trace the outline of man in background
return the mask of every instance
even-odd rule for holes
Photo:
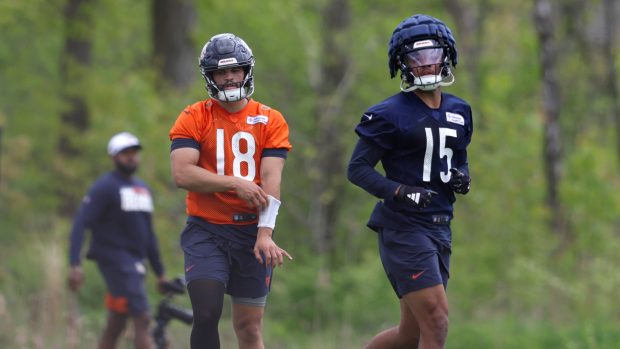
[[[126,131],[113,136],[108,143],[108,153],[116,169],[99,177],[92,185],[75,217],[70,237],[69,257],[70,261],[69,288],[76,293],[84,283],[84,275],[81,265],[80,253],[86,230],[92,231],[87,258],[95,261],[107,287],[105,302],[108,311],[107,322],[98,345],[98,349],[113,349],[126,326],[127,319],[131,319],[134,329],[134,349],[149,349],[154,347],[149,335],[150,312],[144,282],[146,271],[144,260],[148,259],[160,285],[165,279],[156,236],[153,230],[152,217],[153,203],[150,191],[146,184],[134,175],[139,166],[141,145],[138,138]]]

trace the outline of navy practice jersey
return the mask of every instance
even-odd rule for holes
[[[448,185],[451,175],[449,168],[456,168],[465,173],[469,174],[466,148],[470,142],[473,129],[471,107],[462,99],[443,92],[441,106],[437,109],[431,109],[414,93],[401,92],[369,108],[362,118],[355,130],[360,139],[349,166],[349,171],[358,172],[356,181],[350,173],[350,179],[356,184],[384,200],[377,204],[369,222],[370,228],[387,227],[399,230],[404,229],[412,223],[440,223],[452,219],[454,193]],[[426,188],[437,192],[428,207],[418,209],[404,203],[398,203],[393,200],[393,194],[399,184]],[[365,166],[374,168],[376,161],[380,161],[385,171],[385,178],[381,177],[373,170],[374,174],[357,170],[355,164],[364,164],[365,159],[373,159]],[[373,178],[372,182],[367,182],[369,177]],[[363,150],[373,148],[369,151]]]
[[[90,229],[92,233],[88,254],[88,258],[110,263],[120,263],[125,262],[129,259],[139,259],[148,258],[155,273],[159,276],[163,274],[163,267],[160,258],[157,240],[152,227],[152,218],[153,204],[149,189],[144,182],[136,178],[128,179],[115,172],[109,172],[96,180],[83,200],[82,204],[75,218],[70,238],[70,265],[76,265],[80,263],[80,252],[86,229]]]

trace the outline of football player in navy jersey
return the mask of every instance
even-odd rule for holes
[[[69,255],[70,267],[68,280],[70,289],[76,293],[84,284],[84,275],[81,265],[81,249],[87,229],[92,231],[87,257],[96,262],[107,287],[105,302],[108,312],[107,322],[102,334],[97,349],[116,349],[118,339],[125,328],[128,319],[132,320],[134,333],[134,348],[139,349],[154,348],[148,332],[150,320],[149,307],[144,281],[146,270],[144,260],[148,259],[158,279],[159,287],[165,282],[164,269],[160,257],[157,239],[154,233],[152,223],[153,202],[149,189],[145,183],[134,175],[140,162],[139,152],[141,145],[137,137],[127,132],[122,132],[112,137],[108,144],[108,153],[116,169],[99,177],[92,185],[75,217],[70,237]]]
[[[400,92],[370,107],[364,114],[355,130],[359,138],[348,167],[348,179],[379,199],[367,225],[378,234],[379,253],[387,276],[400,301],[401,317],[400,324],[376,335],[365,348],[444,348],[448,329],[448,303],[446,294],[451,250],[451,222],[456,194],[466,194],[470,187],[467,153],[473,130],[471,108],[464,100],[441,91],[441,87],[450,85],[455,81],[451,70],[457,63],[456,43],[450,29],[441,21],[432,17],[418,14],[403,20],[393,32],[388,46],[389,68],[392,79],[400,71]],[[385,177],[376,171],[375,167],[380,161],[385,171]]]

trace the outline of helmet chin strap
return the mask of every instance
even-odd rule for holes
[[[227,90],[220,90],[217,94],[217,99],[221,101],[229,102],[233,102],[238,101],[246,97],[246,94],[245,89],[242,85],[241,87],[233,89]]]
[[[454,75],[450,72],[448,76],[442,79],[437,82],[428,82],[428,80],[436,81],[442,76],[438,75],[428,75],[420,77],[416,77],[414,80],[414,84],[408,84],[405,80],[401,80],[400,86],[401,92],[410,92],[415,90],[430,91],[435,89],[441,86],[449,86],[454,83],[455,79]]]

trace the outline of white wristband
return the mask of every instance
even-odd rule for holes
[[[281,201],[270,195],[268,195],[268,205],[263,209],[259,212],[259,216],[258,227],[266,227],[274,229],[275,225],[276,219],[281,202]]]

